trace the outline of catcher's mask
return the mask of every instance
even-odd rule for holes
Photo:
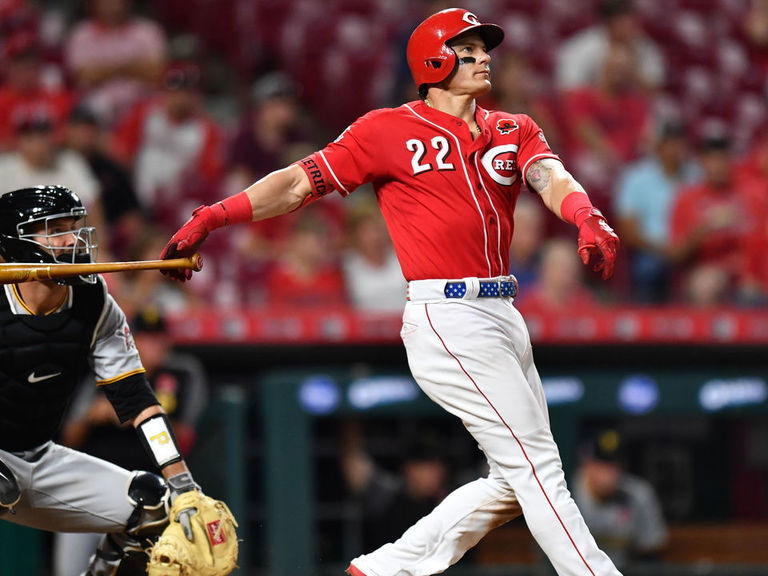
[[[494,24],[480,22],[474,14],[464,9],[451,8],[435,13],[419,24],[410,37],[407,47],[407,60],[413,79],[421,94],[427,85],[439,83],[448,78],[459,61],[454,50],[447,45],[450,41],[467,32],[477,32],[482,38],[489,52],[503,41],[504,35],[502,28]]]
[[[91,263],[96,257],[98,246],[95,228],[87,226],[87,211],[78,196],[71,190],[63,186],[47,185],[20,189],[3,194],[0,198],[0,255],[7,262],[40,264],[53,263]],[[58,284],[96,283],[96,275],[92,274],[57,280]]]

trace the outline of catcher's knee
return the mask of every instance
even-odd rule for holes
[[[6,464],[0,460],[0,516],[9,510],[13,511],[13,508],[20,498],[21,493],[18,482],[14,474]]]
[[[167,487],[162,478],[158,475],[143,471],[136,471],[128,487],[127,497],[134,509],[126,524],[126,530],[129,534],[160,533],[167,522],[167,510],[168,492]]]

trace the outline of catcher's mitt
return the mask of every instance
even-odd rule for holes
[[[215,500],[195,490],[180,494],[175,499],[169,513],[169,524],[150,551],[150,558],[147,568],[147,576],[225,576],[235,569],[238,555],[237,522],[224,502]]]

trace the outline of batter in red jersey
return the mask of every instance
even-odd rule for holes
[[[195,253],[213,228],[267,218],[290,212],[335,190],[346,196],[362,184],[372,182],[409,286],[401,333],[414,379],[430,398],[461,420],[487,456],[490,474],[460,487],[398,540],[353,560],[348,572],[354,576],[430,575],[443,572],[491,530],[522,514],[533,535],[561,576],[614,576],[620,573],[593,540],[566,486],[558,450],[551,434],[547,407],[525,323],[513,303],[518,289],[508,259],[515,203],[524,178],[551,211],[579,228],[578,249],[584,263],[608,278],[612,273],[619,241],[599,211],[552,151],[535,122],[527,116],[484,110],[474,100],[490,90],[490,51],[504,39],[499,26],[480,23],[472,13],[457,8],[435,14],[417,26],[408,43],[408,61],[421,99],[394,109],[372,111],[351,125],[334,143],[293,165],[270,174],[241,193],[216,204],[198,208],[188,222],[173,236],[161,257],[170,258]],[[192,272],[169,273],[182,281]]]

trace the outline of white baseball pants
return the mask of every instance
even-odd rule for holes
[[[490,465],[490,476],[469,483],[457,489],[430,513],[405,532],[400,539],[351,561],[368,576],[424,576],[441,573],[457,561],[488,532],[522,513],[532,534],[560,576],[621,576],[610,559],[597,546],[567,488],[558,451],[550,430],[548,412],[540,378],[533,361],[531,343],[524,320],[509,298],[449,300],[439,297],[414,298],[415,291],[411,291],[411,300],[406,305],[401,332],[413,376],[421,388],[431,399],[460,419],[484,452]]]

